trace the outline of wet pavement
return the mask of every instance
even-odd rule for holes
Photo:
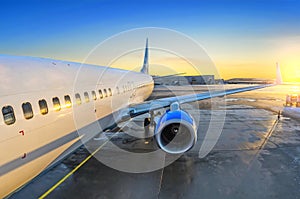
[[[281,107],[260,102],[255,107],[252,100],[240,100],[251,97],[250,92],[245,95],[240,94],[228,99],[227,105],[221,105],[215,110],[216,114],[226,112],[225,122],[221,134],[212,150],[204,158],[199,158],[199,152],[210,125],[214,128],[222,123],[222,117],[212,120],[212,111],[202,104],[194,103],[190,105],[184,105],[187,110],[199,120],[198,141],[194,148],[166,167],[158,170],[146,173],[129,173],[116,170],[101,163],[97,158],[102,155],[109,157],[121,165],[126,161],[126,156],[118,155],[108,143],[100,151],[50,193],[46,198],[119,198],[123,199],[158,198],[294,198],[300,198],[300,122],[290,117],[282,117],[277,121],[277,109],[283,110]],[[109,132],[98,140],[92,140],[86,147],[82,147],[60,164],[41,175],[20,191],[14,194],[11,198],[37,198],[43,194],[84,160],[89,154],[87,148],[92,151],[109,138],[112,144],[130,152],[147,153],[156,150],[154,142],[145,143],[145,139],[137,139],[124,133],[133,128],[124,128],[117,134]],[[155,157],[148,157],[154,159],[154,163],[164,163],[162,159],[155,159]],[[143,165],[143,162],[136,162],[135,165]],[[282,104],[279,99],[278,104]],[[209,139],[205,141],[214,141]]]

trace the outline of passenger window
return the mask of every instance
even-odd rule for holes
[[[39,103],[40,112],[43,116],[44,115],[48,113],[48,108],[46,100],[42,99],[44,100],[39,100],[38,104]]]
[[[103,98],[103,94],[101,90],[97,91],[99,92],[100,98],[101,100]]]
[[[94,91],[92,91],[92,96],[93,100],[97,100],[96,92]]]
[[[110,96],[112,96],[112,92],[110,88],[108,88],[109,97]]]
[[[22,105],[23,112],[25,119],[29,119],[33,118],[33,112],[31,104],[28,102],[24,103]]]
[[[84,92],[85,102],[88,103],[90,101],[89,96],[87,92]]]
[[[67,96],[64,96],[65,104],[67,108],[71,108],[72,106],[72,104],[71,99],[69,95],[65,95]]]
[[[52,100],[53,102],[53,106],[55,111],[60,111],[61,109],[61,107],[60,102],[58,97],[54,97]]]
[[[104,94],[104,97],[107,97],[107,93],[106,89],[103,90]]]
[[[116,87],[117,94],[120,94],[119,87]]]
[[[5,124],[9,125],[14,124],[16,120],[15,117],[14,111],[12,107],[10,106],[6,106],[2,108],[2,112]]]
[[[81,100],[80,94],[78,92],[76,95],[75,93],[76,104],[79,105],[82,103]]]

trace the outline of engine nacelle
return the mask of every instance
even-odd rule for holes
[[[171,110],[165,113],[159,120],[156,125],[155,134],[155,138],[158,145],[162,150],[168,153],[173,154],[180,154],[185,152],[189,150],[193,147],[197,140],[197,131],[196,126],[194,120],[191,115],[184,111],[178,109],[180,108],[175,109],[171,107]]]

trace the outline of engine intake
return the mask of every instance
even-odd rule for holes
[[[196,126],[194,120],[191,115],[184,111],[179,109],[175,110],[167,111],[159,120],[156,126],[155,134],[155,138],[158,145],[161,149],[168,153],[173,154],[180,154],[185,152],[191,149],[195,143],[197,139],[197,133]]]

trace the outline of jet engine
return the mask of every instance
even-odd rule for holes
[[[197,139],[197,131],[196,126],[194,120],[190,114],[180,109],[178,103],[174,103],[170,106],[170,110],[166,112],[163,116],[159,118],[158,122],[156,123],[155,134],[155,138],[158,145],[161,149],[167,153],[172,154],[180,154],[185,152],[191,149],[194,145]]]

